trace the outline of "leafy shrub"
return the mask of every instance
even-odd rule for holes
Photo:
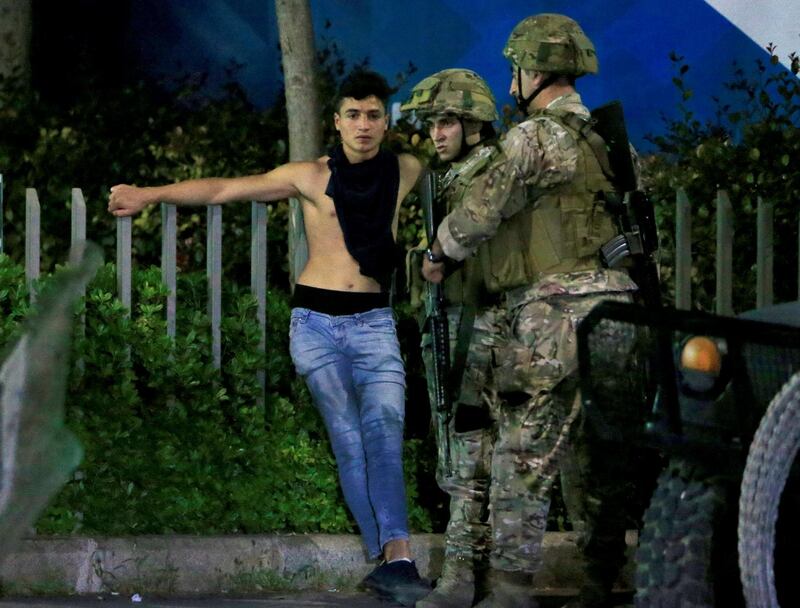
[[[83,464],[36,525],[40,533],[86,532],[98,534],[274,532],[349,532],[355,528],[345,508],[338,485],[335,464],[323,426],[303,384],[293,373],[288,354],[288,304],[286,294],[275,290],[268,296],[268,355],[259,354],[255,299],[231,286],[224,296],[222,371],[214,369],[211,358],[208,318],[196,310],[204,308],[205,284],[203,276],[181,276],[178,287],[179,312],[175,342],[167,338],[164,314],[166,292],[156,267],[134,273],[134,314],[129,316],[115,296],[115,267],[108,263],[88,287],[86,299],[78,313],[85,316],[85,330],[77,324],[67,399],[67,425],[78,435],[86,451]],[[29,310],[22,269],[4,255],[0,256],[0,295],[2,343],[7,343]],[[417,530],[431,530],[431,518],[424,508],[412,504],[411,523]],[[267,394],[262,409],[256,371],[266,369]],[[407,444],[407,463],[419,462],[420,441]],[[409,465],[408,495],[418,497],[416,474]],[[47,289],[48,277],[43,278],[39,288]]]
[[[756,212],[759,198],[774,205],[775,220],[774,243],[775,277],[782,277],[775,283],[777,301],[796,299],[797,283],[787,277],[796,277],[798,202],[800,198],[800,174],[794,169],[800,150],[800,63],[796,54],[790,54],[790,71],[781,67],[772,47],[768,47],[770,62],[757,61],[754,74],[734,65],[733,79],[725,84],[732,100],[723,104],[719,99],[716,120],[702,123],[693,114],[690,105],[693,93],[686,80],[689,68],[676,53],[671,58],[677,71],[674,81],[681,99],[677,118],[666,118],[666,133],[650,138],[659,152],[644,161],[645,178],[656,204],[662,239],[663,276],[670,291],[675,288],[673,274],[675,215],[675,189],[684,187],[692,204],[693,256],[692,290],[695,307],[708,310],[713,308],[715,289],[715,201],[718,188],[728,190],[735,218],[733,287],[734,309],[741,310],[755,306]]]

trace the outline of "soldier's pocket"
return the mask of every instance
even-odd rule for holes
[[[575,256],[579,258],[596,255],[600,247],[617,234],[613,221],[601,202],[596,202],[588,208],[585,201],[576,199],[564,199],[562,203],[562,207],[564,224],[563,229],[564,243],[566,248],[573,251]]]
[[[453,472],[456,477],[463,480],[482,479],[489,477],[491,469],[491,459],[493,443],[491,429],[480,429],[462,433],[454,433],[450,448]]]
[[[496,365],[493,369],[495,386],[506,404],[510,406],[521,405],[529,398],[552,388],[565,377],[565,367],[562,361],[555,357],[546,357],[536,353],[534,349],[521,343],[517,343],[512,346],[508,346],[499,351],[494,353]]]
[[[533,360],[531,349],[520,344],[505,344],[499,347],[492,347],[493,366],[492,371],[495,389],[501,394],[525,392],[527,387],[527,380]]]

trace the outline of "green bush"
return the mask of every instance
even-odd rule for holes
[[[354,530],[339,490],[335,464],[323,426],[303,384],[294,374],[288,354],[288,305],[286,293],[271,291],[268,297],[268,355],[259,354],[255,298],[232,287],[224,295],[222,372],[215,369],[211,361],[209,324],[204,309],[205,285],[203,276],[181,276],[178,287],[179,310],[175,342],[167,338],[164,314],[166,292],[155,267],[134,273],[134,314],[129,316],[115,296],[115,266],[107,264],[90,285],[79,313],[85,317],[85,330],[77,323],[66,406],[68,426],[77,434],[86,451],[82,465],[37,524],[37,531],[47,534],[78,532],[100,534],[185,533],[349,532]],[[29,310],[22,269],[0,254],[0,296],[2,344],[9,342]],[[418,495],[417,472],[410,463],[419,463],[420,440],[407,442],[407,457],[411,523],[415,530],[431,530],[431,515],[413,501]],[[266,369],[267,394],[262,408],[256,371]],[[48,277],[37,288],[47,289]]]
[[[717,119],[702,123],[690,108],[693,92],[687,81],[689,68],[680,56],[673,54],[671,58],[676,68],[675,84],[680,96],[678,117],[667,119],[665,133],[650,138],[659,152],[644,161],[646,183],[655,201],[662,241],[662,274],[671,298],[674,282],[675,189],[684,188],[692,204],[693,256],[692,293],[695,307],[711,311],[714,306],[715,282],[715,201],[718,188],[727,190],[733,207],[735,222],[733,273],[734,309],[739,311],[755,307],[756,265],[756,210],[759,197],[775,206],[774,268],[776,301],[794,300],[797,296],[796,269],[800,191],[800,174],[795,167],[800,154],[800,82],[797,77],[800,66],[797,55],[790,54],[790,71],[782,67],[772,47],[768,47],[772,57],[769,62],[757,61],[754,73],[736,65],[732,77],[725,85],[731,99],[724,104],[718,100]]]
[[[47,269],[64,257],[69,245],[69,225],[65,220],[72,187],[81,188],[88,206],[88,235],[109,251],[114,243],[114,221],[106,210],[108,188],[115,183],[158,184],[194,177],[243,175],[263,172],[286,160],[286,119],[272,110],[259,111],[252,107],[240,89],[232,84],[221,97],[199,101],[197,86],[187,80],[175,95],[166,96],[154,87],[140,82],[105,91],[96,83],[89,81],[75,101],[65,107],[21,86],[12,79],[0,79],[0,169],[6,182],[5,211],[5,248],[18,262],[24,249],[23,240],[25,188],[36,188],[42,207],[42,263]],[[227,273],[244,278],[249,268],[249,242],[240,236],[249,234],[250,213],[246,205],[237,205],[225,210],[225,231],[232,238],[223,261]],[[204,213],[182,210],[178,217],[178,253],[181,269],[197,268],[204,259],[204,241],[197,231]],[[151,209],[136,218],[133,245],[136,258],[144,266],[160,262],[160,213]],[[270,229],[270,271],[274,285],[285,287],[285,226],[280,225],[285,213],[275,204]]]

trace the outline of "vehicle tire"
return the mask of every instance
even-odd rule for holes
[[[728,603],[728,595],[718,583],[727,578],[729,573],[724,554],[735,555],[734,520],[725,534],[727,516],[725,508],[726,488],[700,469],[681,459],[673,458],[660,476],[650,504],[645,513],[636,556],[635,608],[707,608],[711,606],[732,606],[737,602]],[[740,592],[736,589],[733,597]]]
[[[796,373],[774,397],[762,419],[751,444],[741,485],[738,530],[739,544],[738,549],[742,586],[748,608],[775,608],[779,606],[775,570],[776,528],[781,500],[794,461],[800,447],[800,373]],[[788,518],[794,520],[798,515],[794,511]],[[791,586],[795,586],[797,581],[792,581]]]

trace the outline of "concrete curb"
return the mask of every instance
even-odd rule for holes
[[[266,536],[150,536],[122,538],[90,537],[40,537],[23,540],[15,552],[9,555],[0,566],[3,594],[19,596],[118,593],[147,593],[152,596],[245,595],[270,591],[324,589],[351,590],[374,566],[365,555],[359,537],[352,535],[272,535]],[[538,593],[569,596],[580,585],[582,571],[575,533],[547,533],[543,544],[544,566],[534,582]],[[443,555],[442,535],[423,534],[412,536],[412,549],[421,575],[432,579],[440,574]],[[631,589],[633,564],[630,560],[617,585],[622,589]],[[629,554],[636,543],[635,533],[628,532]]]

